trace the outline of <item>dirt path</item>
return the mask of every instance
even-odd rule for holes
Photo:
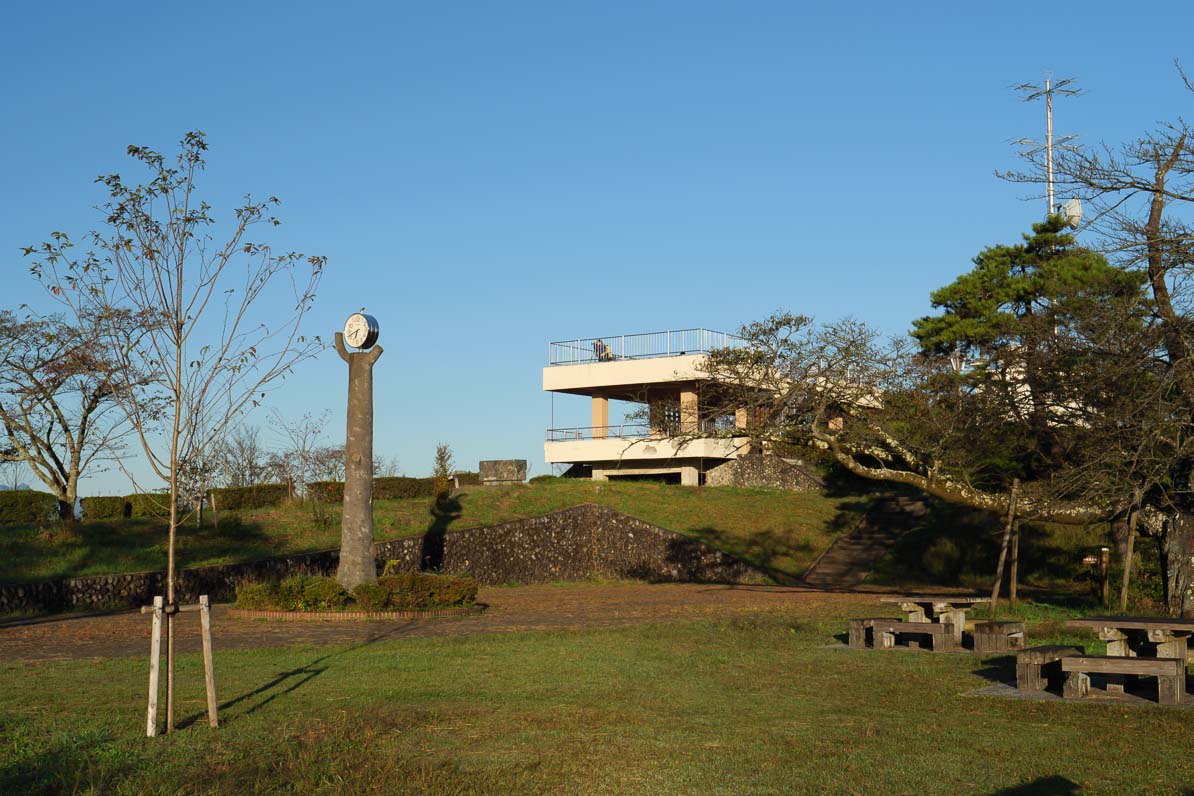
[[[486,633],[621,626],[779,610],[812,618],[851,605],[875,605],[875,595],[827,593],[803,588],[706,584],[568,584],[564,585],[484,588],[478,598],[489,607],[483,615],[456,619],[367,622],[353,621],[316,623],[252,621],[230,618],[226,604],[212,608],[216,649],[248,649],[302,645],[346,644],[414,636],[457,636]],[[66,615],[42,619],[0,623],[0,661],[90,659],[149,654],[150,618],[131,612],[103,615]],[[198,652],[199,646],[197,614],[181,614],[178,645],[180,652]]]

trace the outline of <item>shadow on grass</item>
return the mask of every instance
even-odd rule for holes
[[[168,529],[166,523],[158,519],[83,520],[72,525],[8,527],[0,538],[0,557],[5,562],[0,583],[19,585],[41,581],[117,573],[156,571],[165,566]],[[225,516],[218,526],[207,522],[200,528],[185,524],[178,530],[178,552],[182,562],[246,561],[277,555],[277,548],[261,522],[246,522],[235,516]]]
[[[59,733],[48,744],[42,735],[34,733],[26,719],[13,716],[0,716],[0,737],[16,749],[23,745],[28,749],[37,748],[35,753],[8,759],[0,765],[0,794],[52,794],[82,792],[81,781],[85,779],[96,794],[115,792],[119,785],[137,767],[130,756],[110,757],[101,764],[96,763],[96,750],[109,746],[115,737],[108,729],[89,729],[77,732]]]
[[[1077,796],[1081,791],[1080,785],[1065,777],[1055,775],[1041,778],[1029,783],[1002,789],[992,792],[989,796]]]
[[[975,674],[992,683],[1016,685],[1016,660],[1014,655],[1002,655],[984,659],[982,668],[975,670]]]
[[[675,582],[737,584],[745,582],[710,575],[710,564],[717,563],[711,560],[710,547],[747,564],[765,576],[783,585],[797,585],[798,574],[790,564],[793,559],[808,558],[815,548],[804,542],[793,542],[787,535],[767,529],[745,537],[709,527],[691,530],[692,536],[668,540],[661,564],[667,575],[660,575],[658,567],[649,565],[630,568],[617,574],[622,577],[650,582]]]
[[[328,670],[330,666],[319,666],[332,659],[399,635],[414,626],[414,622],[407,622],[371,636],[360,643],[320,656],[300,667],[276,673],[272,678],[255,688],[217,705],[221,726],[257,712],[278,698],[291,694]],[[176,726],[180,730],[207,718],[206,709],[181,719]],[[228,710],[258,696],[263,698],[243,710],[239,710],[231,716],[226,715]]]
[[[789,534],[769,529],[759,530],[745,537],[713,527],[700,527],[691,532],[696,540],[729,554],[755,567],[777,583],[784,585],[797,585],[803,569],[797,562],[808,560],[817,549],[811,544],[803,541],[794,541]],[[669,563],[681,563],[687,553],[677,542],[673,542],[667,558]]]

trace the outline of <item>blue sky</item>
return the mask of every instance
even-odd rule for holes
[[[203,193],[225,215],[244,193],[281,196],[283,226],[268,237],[278,247],[326,255],[330,261],[308,331],[329,336],[362,304],[379,318],[385,352],[376,371],[377,451],[399,459],[406,474],[428,474],[436,442],[448,442],[465,469],[483,458],[527,457],[533,474],[546,472],[541,444],[553,410],[540,382],[548,340],[703,326],[727,331],[780,307],[830,320],[852,315],[894,334],[928,311],[928,293],[960,273],[983,246],[1013,240],[1042,214],[1043,204],[992,175],[1017,163],[1010,138],[1044,136],[1044,107],[1020,102],[1009,86],[1054,74],[1078,78],[1087,95],[1056,104],[1057,133],[1115,143],[1194,109],[1171,64],[1178,57],[1194,69],[1193,6],[1183,1],[1134,7],[1119,3],[1000,4],[859,2],[850,4],[754,3],[123,3],[118,6],[44,2],[6,8],[0,61],[6,122],[0,126],[0,267],[4,267],[1,307],[40,300],[18,249],[60,229],[78,238],[98,223],[96,174],[135,171],[123,153],[130,142],[169,151],[187,129],[204,129],[211,145]],[[333,410],[327,441],[342,437],[345,367],[330,350],[302,368],[269,402],[288,415]],[[556,426],[589,424],[584,398],[555,400]],[[123,491],[121,476],[92,477],[86,493]]]

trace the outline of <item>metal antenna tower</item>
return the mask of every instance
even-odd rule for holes
[[[1047,73],[1043,85],[1027,84],[1015,85],[1014,90],[1021,93],[1023,101],[1032,102],[1044,97],[1046,101],[1046,111],[1047,121],[1045,146],[1041,147],[1039,143],[1030,139],[1020,139],[1015,143],[1034,147],[1022,153],[1028,156],[1035,155],[1043,149],[1046,155],[1047,198],[1048,207],[1047,215],[1057,211],[1054,194],[1054,164],[1053,152],[1055,144],[1053,137],[1053,98],[1055,94],[1066,96],[1078,96],[1083,91],[1074,86],[1075,80],[1070,77],[1053,82],[1051,73]],[[1076,136],[1066,136],[1056,141],[1056,146],[1064,147]]]

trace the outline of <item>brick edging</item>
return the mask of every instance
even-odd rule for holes
[[[482,604],[468,607],[419,610],[395,611],[327,611],[320,612],[255,610],[231,608],[228,616],[240,619],[268,619],[286,621],[377,620],[416,619],[473,615],[483,613],[486,607]]]

